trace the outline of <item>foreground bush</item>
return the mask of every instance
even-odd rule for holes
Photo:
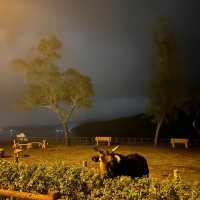
[[[183,183],[181,180],[166,179],[165,181],[160,182],[156,180],[146,178],[133,180],[129,177],[124,176],[113,179],[101,179],[97,173],[91,169],[83,168],[68,168],[65,163],[58,163],[50,166],[45,164],[26,166],[28,165],[20,165],[18,166],[12,163],[5,161],[0,161],[0,186],[5,189],[9,189],[28,192],[36,192],[44,194],[51,190],[61,192],[62,198],[72,200],[81,200],[85,199],[92,200],[96,199],[99,200],[123,200],[128,199],[132,200],[149,199],[157,200],[165,199],[163,200],[189,199],[194,200],[200,199],[200,184],[196,183],[188,185]]]

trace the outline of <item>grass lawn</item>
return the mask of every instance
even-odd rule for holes
[[[154,178],[162,179],[167,177],[168,175],[172,175],[173,169],[178,169],[180,172],[180,174],[185,181],[200,181],[200,148],[194,147],[187,149],[181,146],[176,146],[178,148],[172,149],[168,146],[162,146],[155,148],[151,145],[133,145],[127,146],[121,145],[117,152],[124,154],[128,154],[137,152],[145,156],[148,162],[150,171],[150,176]],[[24,156],[20,158],[20,162],[29,164],[34,163],[52,163],[58,161],[64,161],[70,166],[78,167],[82,166],[83,161],[88,161],[88,167],[96,168],[99,166],[90,159],[92,155],[96,154],[91,145],[75,145],[68,147],[63,146],[65,145],[49,145],[45,151],[40,148],[36,148],[28,150],[24,150],[23,154]],[[6,155],[12,155],[11,147],[6,147]],[[9,160],[13,160],[13,158],[8,156],[9,157],[3,159]],[[108,148],[105,146],[101,146],[103,149]]]

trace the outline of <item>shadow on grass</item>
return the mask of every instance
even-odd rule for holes
[[[13,156],[11,155],[5,155],[1,158],[11,158]]]
[[[21,157],[31,157],[29,156],[31,155],[25,154]]]

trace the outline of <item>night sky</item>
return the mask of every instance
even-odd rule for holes
[[[40,1],[32,0],[0,0],[0,115],[0,126],[19,125],[30,125],[55,124],[58,122],[55,114],[47,111],[21,112],[16,112],[13,107],[20,94],[23,83],[19,75],[12,71],[9,66],[12,60],[16,58],[25,57],[31,47],[35,46],[42,37],[51,34],[56,34],[63,43],[62,58],[60,62],[60,67],[73,67],[79,70],[83,73],[91,77],[95,92],[93,107],[88,110],[84,110],[80,113],[76,112],[72,120],[77,122],[86,120],[109,119],[138,114],[144,111],[147,100],[145,89],[148,81],[151,75],[152,61],[152,42],[153,30],[160,17],[169,17],[175,23],[179,43],[182,48],[185,61],[188,71],[188,76],[193,84],[197,84],[200,79],[200,74],[198,68],[200,65],[200,32],[199,15],[200,3],[196,0],[95,0],[44,0]]]

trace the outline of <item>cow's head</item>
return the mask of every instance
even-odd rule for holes
[[[116,163],[119,163],[120,161],[120,156],[114,153],[119,147],[119,145],[118,145],[110,151],[103,151],[97,148],[98,147],[94,148],[99,154],[92,157],[92,160],[96,162],[99,162],[99,171],[101,176],[107,176],[112,177],[113,175],[114,170]]]

